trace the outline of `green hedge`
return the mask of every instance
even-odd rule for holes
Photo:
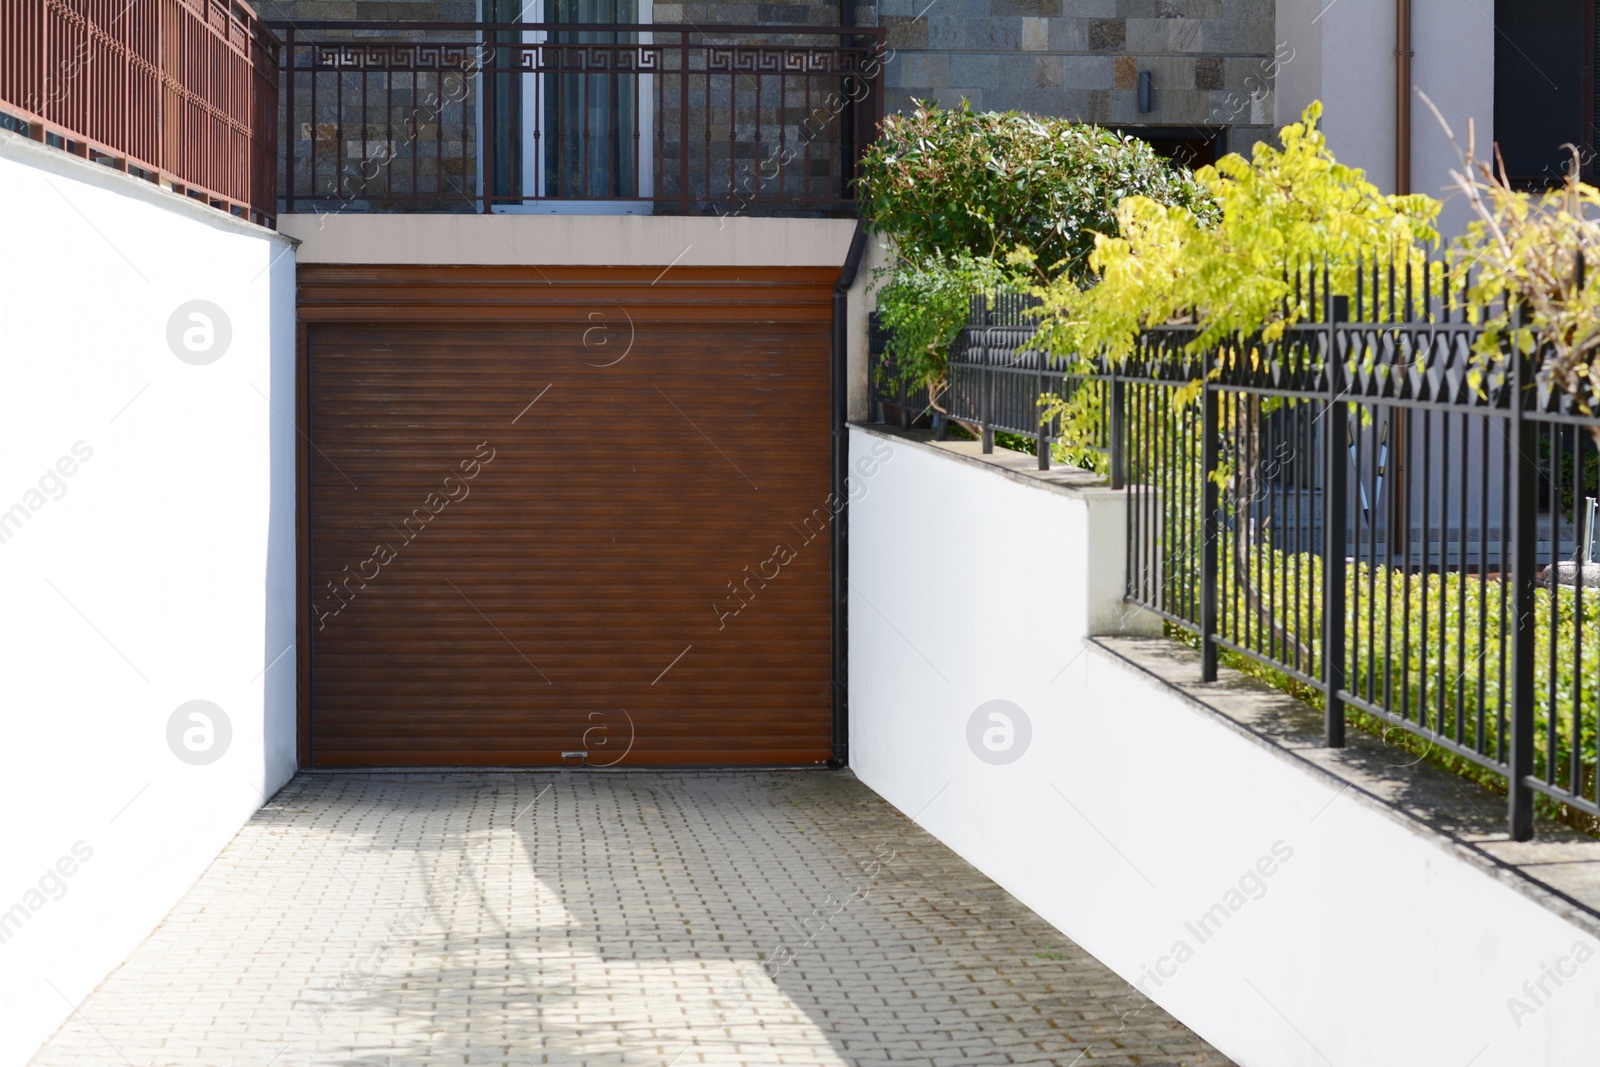
[[[1189,173],[1161,158],[1144,141],[1061,119],[1016,113],[974,112],[967,103],[951,110],[919,102],[912,113],[889,116],[862,161],[861,210],[877,232],[892,239],[899,259],[884,275],[877,303],[889,340],[895,380],[914,390],[928,384],[937,396],[945,376],[948,347],[967,320],[969,296],[1006,284],[1028,284],[1060,273],[1082,277],[1097,233],[1117,234],[1117,209],[1123,197],[1135,194],[1209,215],[1215,211]]]
[[[1350,568],[1346,589],[1347,689],[1393,712],[1406,708],[1413,722],[1424,711],[1428,725],[1494,758],[1510,740],[1498,718],[1503,685],[1508,716],[1511,678],[1510,582],[1462,572],[1418,574],[1362,563]],[[1570,771],[1576,713],[1580,768],[1576,792],[1594,798],[1598,717],[1600,713],[1600,591],[1560,587],[1535,590],[1535,773],[1546,775],[1553,738],[1555,781],[1573,789]],[[1261,575],[1259,590],[1268,610],[1290,638],[1310,651],[1312,665],[1322,663],[1322,559],[1312,553],[1291,553],[1256,544],[1246,554],[1246,570]],[[1263,619],[1258,637],[1245,631],[1257,622],[1235,577],[1240,568],[1233,536],[1225,533],[1221,545],[1219,617],[1229,641],[1270,652]],[[1321,693],[1247,657],[1228,654],[1228,663],[1321,707]],[[1436,747],[1429,755],[1471,778],[1503,790],[1503,777]],[[1189,583],[1198,598],[1198,559],[1168,563],[1168,581]],[[1542,801],[1541,810],[1587,829],[1596,829],[1593,819]],[[1351,710],[1358,724],[1396,741],[1400,728]],[[1419,754],[1429,750],[1427,741],[1406,745]],[[1581,627],[1581,658],[1574,655],[1575,639]],[[1573,691],[1579,678],[1583,685],[1577,700]]]
[[[907,260],[945,260],[962,252],[975,257],[1003,258],[1019,245],[1030,249],[1046,273],[1083,274],[1097,233],[1117,234],[1117,209],[1124,196],[1136,195],[1209,213],[1209,201],[1187,171],[1161,158],[1145,142],[1095,126],[1015,112],[974,112],[965,101],[953,110],[918,101],[913,113],[888,116],[862,163],[861,198],[863,213],[879,231],[890,234]]]

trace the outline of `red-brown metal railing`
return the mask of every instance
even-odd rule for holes
[[[268,226],[276,218],[278,41],[249,7],[238,0],[0,0],[0,111],[37,141],[58,144],[83,157],[103,161]]]

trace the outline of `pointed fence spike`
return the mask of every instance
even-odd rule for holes
[[[1404,263],[1405,304],[1403,321],[1409,322],[1414,320],[1415,316],[1414,293],[1414,277],[1411,260],[1408,253]]]
[[[1364,255],[1358,251],[1355,274],[1356,286],[1355,302],[1356,304],[1355,317],[1357,321],[1362,321],[1364,314],[1365,279],[1364,274]]]
[[[1388,321],[1392,323],[1397,321],[1397,282],[1394,252],[1391,249],[1388,265]]]
[[[1434,259],[1425,257],[1422,261],[1422,322],[1434,322]]]
[[[1383,283],[1385,272],[1381,252],[1375,252],[1374,256],[1373,279],[1373,318],[1375,322],[1383,322],[1387,321]]]

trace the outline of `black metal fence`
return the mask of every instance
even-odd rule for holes
[[[532,23],[526,22],[273,22],[282,39],[282,193],[285,211],[395,211],[460,212],[589,210],[721,214],[828,213],[852,211],[857,162],[880,121],[884,30],[877,28]]]
[[[1194,352],[1199,326],[1176,324],[1146,331],[1133,358],[1120,364],[1056,358],[1028,348],[1033,328],[1025,299],[975,300],[971,322],[952,349],[947,386],[930,401],[942,418],[976,428],[989,449],[995,429],[1033,435],[1044,457],[1062,426],[1040,422],[1040,395],[1095,391],[1076,429],[1102,450],[1111,486],[1126,489],[1129,524],[1126,598],[1199,637],[1205,678],[1215,679],[1220,652],[1236,653],[1323,694],[1328,745],[1343,746],[1348,708],[1505,778],[1512,837],[1531,837],[1536,793],[1600,818],[1596,715],[1600,704],[1600,563],[1594,562],[1600,463],[1594,433],[1599,423],[1538,375],[1538,355],[1474,356],[1481,333],[1462,291],[1445,286],[1436,264],[1416,273],[1370,263],[1350,295],[1329,295],[1326,275],[1310,270],[1297,282],[1315,314],[1274,343],[1246,338]]]
[[[931,428],[943,439],[953,422],[973,428],[987,452],[992,452],[997,432],[1031,439],[1041,469],[1050,469],[1053,445],[1062,438],[1062,417],[1045,413],[1043,400],[1088,390],[1099,402],[1092,406],[1104,411],[1109,375],[1083,372],[1071,362],[1027,346],[1038,328],[1030,312],[1038,303],[1023,294],[1004,292],[973,298],[968,322],[952,351],[945,381],[933,386],[909,383],[901,376],[887,348],[887,335],[874,325],[871,348],[874,366],[871,392],[875,419],[898,423],[904,428]],[[1095,444],[1107,448],[1104,427]]]

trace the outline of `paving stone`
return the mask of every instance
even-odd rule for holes
[[[519,774],[303,774],[247,824],[148,940],[92,994],[32,1062],[43,1067],[124,1062],[139,1067],[383,1067],[406,1064],[711,1067],[1046,1064],[1225,1065],[1226,1059],[846,773],[546,773]]]

